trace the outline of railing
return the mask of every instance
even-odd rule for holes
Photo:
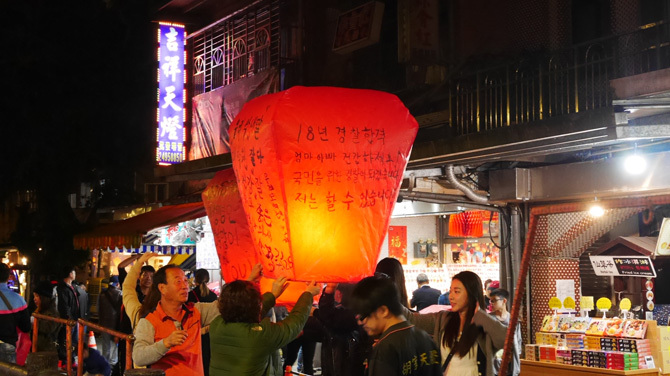
[[[611,106],[612,98],[610,80],[670,67],[670,26],[666,23],[647,25],[632,33],[599,39],[575,46],[570,49],[546,55],[534,56],[512,63],[461,74],[449,81],[449,125],[457,135],[462,135],[489,131],[498,128],[522,124],[553,117]]]
[[[89,327],[101,332],[107,333],[116,338],[126,341],[126,370],[132,369],[132,351],[135,338],[132,334],[127,334],[112,330],[91,322],[80,319],[78,321],[70,320],[48,316],[36,313],[33,313],[34,320],[33,323],[32,352],[37,351],[37,340],[39,324],[39,320],[47,320],[57,322],[67,326],[66,336],[67,358],[66,371],[68,375],[72,376],[72,329],[76,324],[78,327],[78,340],[77,353],[78,355],[77,376],[83,376],[83,348],[88,345],[84,340],[86,332],[85,328]]]

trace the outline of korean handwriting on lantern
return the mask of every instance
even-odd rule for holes
[[[349,141],[354,144],[358,144],[362,142],[366,142],[371,145],[375,143],[385,144],[385,129],[381,128],[355,127],[350,127],[348,130],[346,126],[336,126],[333,134],[337,137],[333,139],[340,143],[345,143],[347,140],[346,135],[349,130]],[[305,124],[301,123],[298,128],[297,141],[324,142],[328,142],[331,140],[327,126]]]

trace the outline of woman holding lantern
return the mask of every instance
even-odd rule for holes
[[[445,376],[475,376],[479,375],[494,376],[493,360],[497,351],[504,346],[507,328],[496,319],[486,313],[481,279],[474,272],[465,271],[455,275],[452,280],[450,291],[450,300],[453,310],[424,314],[419,314],[404,308],[404,314],[410,322],[427,332],[431,335],[440,348],[442,371]]]
[[[272,293],[261,294],[257,286],[253,282],[239,280],[226,284],[222,289],[218,304],[221,315],[212,321],[210,328],[211,354],[210,375],[236,375],[261,376],[281,374],[281,364],[273,364],[272,355],[280,348],[285,346],[299,335],[310,315],[313,298],[320,293],[320,285],[311,282],[300,297],[286,319],[278,323],[272,323],[269,318],[260,319],[275,304],[275,299],[281,295],[288,285],[286,278],[282,277],[273,282]]]

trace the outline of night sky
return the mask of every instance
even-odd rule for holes
[[[143,168],[149,171],[152,163],[155,128],[156,81],[155,42],[155,26],[148,2],[141,0],[99,1],[94,0],[68,1],[0,1],[2,50],[0,57],[4,88],[1,103],[2,122],[0,148],[5,156],[0,163],[0,193],[2,200],[17,190],[36,189],[44,200],[59,200],[77,189],[77,182],[106,180],[105,201],[109,204],[118,204],[135,199],[131,194],[133,170]]]

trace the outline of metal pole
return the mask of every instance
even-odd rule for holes
[[[131,369],[133,364],[132,360],[132,356],[133,344],[134,340],[131,336],[126,339],[126,370]]]
[[[505,375],[507,371],[510,355],[513,350],[515,329],[517,324],[521,307],[521,299],[514,299],[513,301],[510,320],[506,337],[501,365],[499,373],[501,375]],[[533,234],[535,230],[535,216],[531,215],[529,226],[529,232],[526,241],[520,267],[516,290],[516,296],[522,296],[525,290],[526,283],[525,282],[528,272],[530,264],[531,248],[530,240],[534,238]]]
[[[69,320],[66,326],[66,352],[67,360],[66,358],[67,370],[67,375],[72,376],[72,329],[76,323],[75,321]]]
[[[38,323],[39,319],[35,317],[34,317],[33,321],[32,330],[33,330],[32,337],[32,347],[31,352],[35,352],[37,351],[37,347],[38,331],[39,325]]]
[[[79,321],[77,325],[78,329],[78,344],[77,351],[78,355],[77,370],[77,376],[83,376],[83,350],[85,334],[85,329],[84,325]]]

